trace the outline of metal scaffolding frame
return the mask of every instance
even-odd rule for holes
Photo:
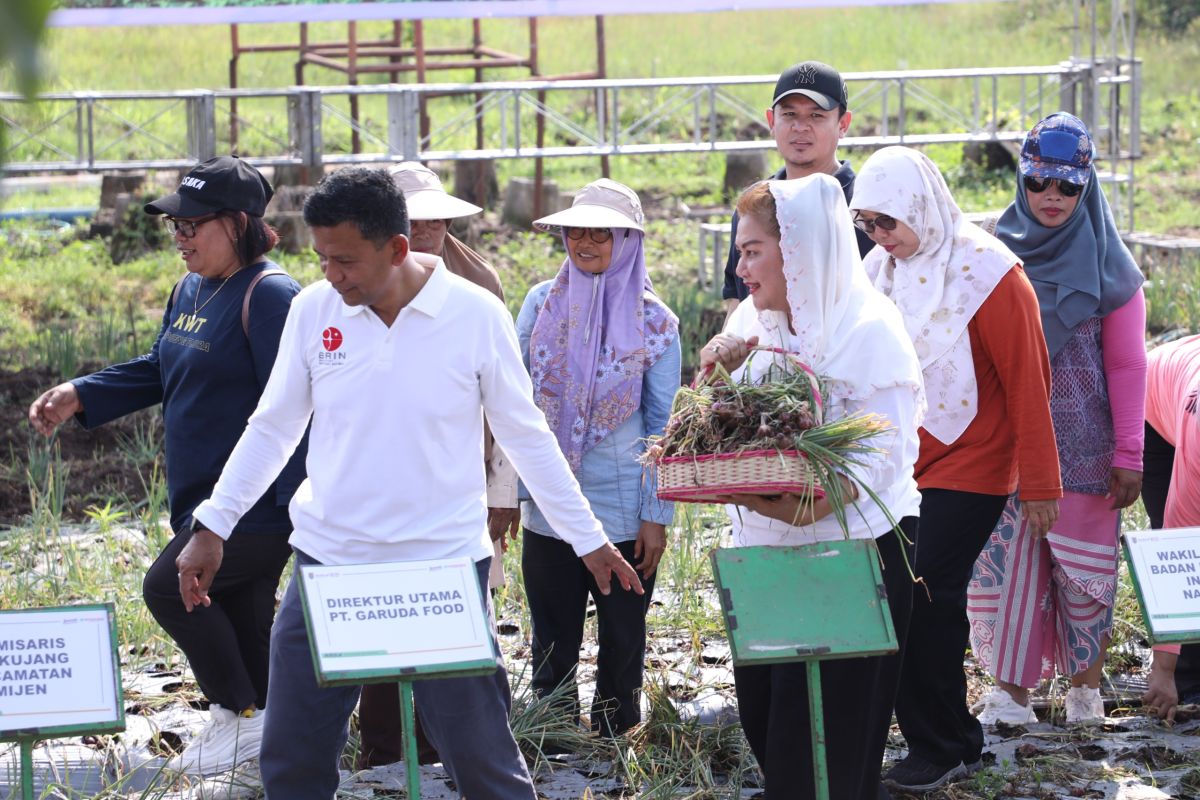
[[[257,143],[265,149],[246,158],[259,165],[372,163],[399,159],[444,160],[585,156],[772,149],[761,108],[747,101],[741,89],[773,85],[777,75],[756,76],[503,82],[447,84],[305,87],[173,92],[80,92],[41,94],[33,104],[16,94],[0,94],[0,118],[8,130],[6,169],[11,173],[118,170],[182,167],[218,152],[218,119],[232,99],[272,101],[286,106],[287,129]],[[979,141],[1019,141],[1031,122],[1076,94],[1091,72],[1089,65],[1064,63],[1049,66],[844,73],[857,115],[879,117],[879,133],[844,138],[844,147]],[[330,129],[355,125],[338,98],[379,98],[386,106],[386,125],[358,122],[364,152],[341,152],[324,147]],[[426,97],[461,99],[453,114],[443,115],[425,136],[420,135],[417,108]],[[943,101],[924,85],[935,82],[961,82],[974,99],[965,113]],[[111,157],[112,150],[135,140],[171,151],[162,157]],[[455,146],[455,137],[467,130],[473,140],[477,119],[488,121],[487,147]],[[186,135],[169,138],[153,128],[173,111],[186,121]],[[530,132],[539,116],[559,143],[538,146]],[[44,117],[37,126],[26,123],[15,110],[35,104]],[[748,125],[761,127],[762,139],[741,140],[734,134]]]
[[[1098,159],[1103,166],[1102,179],[1110,183],[1109,199],[1117,219],[1125,230],[1134,230],[1135,163],[1141,156],[1140,130],[1142,63],[1136,54],[1137,19],[1134,0],[1072,0],[1072,63],[1087,65],[1091,71],[1090,79],[1079,86],[1079,93],[1069,98],[1073,104],[1065,107],[1075,112],[1087,125],[1097,143]],[[1107,31],[1104,30],[1101,12],[1108,10]]]
[[[234,114],[238,122],[240,155],[259,166],[293,165],[320,169],[330,165],[418,160],[447,161],[773,150],[761,103],[777,75],[651,79],[523,80],[481,83],[402,84],[149,92],[77,92],[44,94],[32,101],[15,94],[0,94],[0,125],[4,125],[7,174],[77,171],[87,172],[182,168],[232,148],[225,133]],[[1035,120],[1056,109],[1077,113],[1096,135],[1103,179],[1111,185],[1114,210],[1127,230],[1133,226],[1134,164],[1139,155],[1141,65],[1134,54],[1135,0],[1069,0],[1073,13],[1073,54],[1067,61],[1041,66],[844,73],[856,119],[852,134],[841,141],[848,148],[968,142],[1019,142]],[[1108,30],[1102,34],[1100,12],[1109,8]],[[431,123],[423,132],[420,109],[428,109]]]

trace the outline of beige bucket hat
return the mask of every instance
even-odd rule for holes
[[[404,193],[410,220],[443,220],[469,216],[482,212],[482,208],[448,194],[436,173],[418,162],[401,162],[390,169],[390,173],[397,187]]]
[[[640,201],[636,193],[625,185],[603,177],[586,185],[575,195],[571,208],[535,220],[533,226],[543,231],[566,227],[603,228],[624,228],[644,232],[643,224],[645,219]]]

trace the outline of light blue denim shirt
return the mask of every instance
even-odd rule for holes
[[[646,448],[645,437],[662,434],[668,419],[674,396],[680,385],[681,353],[677,335],[656,362],[643,376],[640,407],[622,424],[584,455],[577,475],[582,491],[612,542],[636,540],[641,520],[669,525],[673,518],[674,504],[657,499],[653,469],[641,467],[638,458]],[[552,285],[552,280],[535,285],[529,292],[517,319],[516,328],[525,365],[529,369],[529,343],[538,314]],[[559,538],[521,485],[522,526],[539,534]]]

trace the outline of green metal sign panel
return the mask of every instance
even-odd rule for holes
[[[875,541],[855,539],[786,547],[765,546],[719,549],[711,553],[713,569],[728,632],[733,662],[737,666],[869,656],[897,652],[898,642],[892,624]]]

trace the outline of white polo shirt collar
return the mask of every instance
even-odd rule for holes
[[[445,305],[450,289],[451,274],[445,265],[444,261],[439,256],[432,273],[417,295],[413,298],[405,308],[422,313],[431,318],[436,318]],[[352,317],[365,311],[369,307],[365,305],[352,306],[343,302],[341,313],[343,317]]]

